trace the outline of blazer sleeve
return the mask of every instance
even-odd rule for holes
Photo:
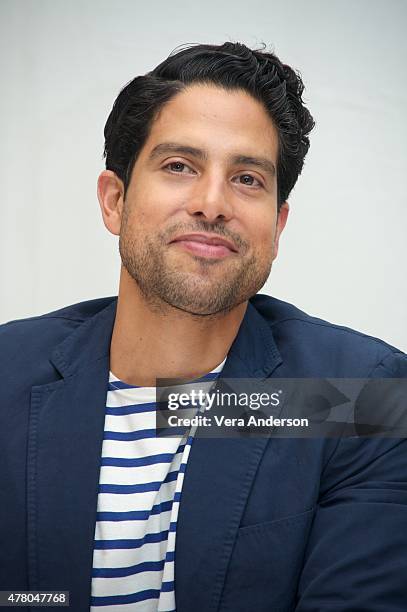
[[[325,467],[321,481],[321,494],[308,541],[297,594],[296,612],[407,612],[407,440],[402,437],[341,437],[333,454]],[[401,353],[391,353],[369,374],[373,378],[407,378],[407,356]],[[406,393],[403,402],[407,416]],[[404,379],[401,384],[406,392]]]

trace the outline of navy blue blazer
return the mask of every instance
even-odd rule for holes
[[[175,577],[177,612],[328,612],[407,612],[407,456],[405,439],[355,437],[303,439],[262,438],[194,439],[184,482],[176,538]],[[0,327],[1,404],[0,415],[0,590],[70,590],[71,610],[82,612],[89,610],[96,508],[109,364],[109,349],[118,298],[112,297],[83,302],[43,316],[8,323]],[[308,316],[290,304],[259,294],[251,299],[221,376],[228,378],[305,377],[406,377],[407,356],[382,341]]]

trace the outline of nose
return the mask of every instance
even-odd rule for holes
[[[193,190],[189,195],[186,207],[187,212],[192,216],[205,218],[208,222],[223,221],[228,221],[232,216],[232,206],[228,198],[227,189],[227,185],[223,176],[218,173],[216,174],[209,174],[206,176],[201,176],[196,182]]]

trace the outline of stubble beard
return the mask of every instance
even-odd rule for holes
[[[196,271],[187,271],[182,268],[182,262],[170,265],[166,257],[166,251],[174,247],[168,246],[168,240],[183,233],[208,231],[231,237],[230,232],[226,232],[222,226],[202,221],[195,223],[193,228],[184,224],[177,224],[162,233],[158,233],[154,238],[146,237],[137,240],[131,232],[128,220],[124,217],[119,243],[120,256],[124,267],[137,284],[143,296],[152,308],[163,313],[170,306],[190,314],[200,316],[223,315],[250,298],[263,286],[269,275],[272,262],[271,257],[261,265],[255,255],[245,256],[249,248],[247,243],[234,234],[233,239],[239,247],[239,255],[230,257],[229,261],[209,260],[191,255],[196,261]],[[219,265],[224,267],[224,273],[221,278],[213,272],[212,268]]]

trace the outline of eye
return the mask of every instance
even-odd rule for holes
[[[242,174],[235,177],[239,179],[240,184],[247,186],[256,188],[260,188],[264,186],[263,185],[258,179],[253,176],[249,174]]]
[[[191,171],[190,167],[184,163],[179,161],[174,161],[165,165],[164,168],[170,170],[168,171],[180,174],[185,174],[185,172],[183,172],[185,168],[189,169]]]

